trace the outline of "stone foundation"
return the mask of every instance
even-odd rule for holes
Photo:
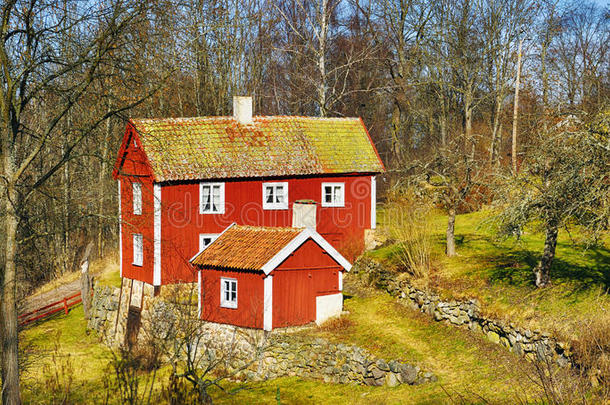
[[[377,385],[420,384],[437,380],[433,373],[423,371],[417,366],[393,360],[389,361],[378,358],[362,348],[352,345],[336,344],[321,338],[313,338],[297,333],[305,328],[281,328],[269,332],[195,320],[185,320],[190,325],[197,323],[198,344],[196,354],[203,364],[220,360],[223,368],[233,375],[233,379],[253,381],[289,376],[318,379],[326,382]],[[196,313],[196,306],[186,298],[179,304],[184,310],[183,314],[176,313],[176,295],[172,296],[173,303],[169,303],[164,296],[154,297],[153,290],[144,286],[141,300],[140,327],[136,342],[141,345],[154,340],[171,348],[186,328],[179,323],[184,321],[184,313]],[[115,347],[124,344],[127,330],[127,314],[129,306],[134,306],[127,297],[133,297],[133,288],[131,280],[124,280],[122,291],[117,288],[95,286],[89,327],[97,331],[108,346]]]

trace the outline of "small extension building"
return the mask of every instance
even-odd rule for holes
[[[234,115],[230,117],[202,117],[129,120],[117,158],[113,174],[118,184],[120,219],[120,270],[122,278],[141,281],[155,287],[175,283],[197,281],[197,273],[189,263],[190,258],[214,240],[231,224],[271,227],[311,227],[345,257],[352,258],[363,250],[366,231],[375,228],[376,175],[385,170],[361,118],[325,118],[286,116],[252,116],[251,97],[242,97],[234,99]]]
[[[280,327],[303,325],[313,322],[320,323],[331,317],[340,315],[343,301],[342,292],[343,272],[351,270],[351,264],[321,236],[312,229],[278,228],[231,225],[190,260],[198,270],[199,310],[201,320],[267,330]]]

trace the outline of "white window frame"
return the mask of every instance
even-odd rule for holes
[[[200,214],[224,214],[225,210],[225,182],[201,182],[199,189],[199,210]],[[203,193],[204,187],[210,187],[210,194],[211,202],[209,210],[204,210]],[[219,187],[220,190],[219,195],[219,207],[217,211],[213,211],[213,191],[214,187]]]
[[[228,308],[235,309],[238,307],[238,280],[234,278],[220,277],[220,306],[224,308]],[[226,290],[225,285],[226,282],[230,283],[234,283],[235,289],[235,300],[226,300],[225,297]]]
[[[143,234],[132,234],[133,252],[133,260],[132,264],[136,266],[143,266]]]
[[[211,239],[211,241],[208,245],[215,241],[218,238],[219,234],[199,234],[199,251],[202,251],[207,245],[204,246],[203,241],[204,239],[209,238]]]
[[[288,182],[263,182],[262,185],[262,197],[263,209],[268,210],[284,210],[288,209],[288,203],[289,195]],[[284,194],[284,201],[279,203],[277,202],[270,203],[266,202],[266,187],[273,187],[275,193],[276,187],[282,186],[285,191]]]
[[[321,207],[345,207],[345,183],[341,182],[323,182],[321,186]],[[333,192],[335,187],[340,187],[341,197],[341,201],[337,201],[327,202],[325,199],[325,187],[333,187]],[[331,193],[331,197],[334,198],[334,193],[335,192]]]
[[[136,215],[142,215],[142,183],[136,182],[132,182],[132,190],[133,210],[133,214]]]

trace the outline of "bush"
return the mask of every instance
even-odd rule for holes
[[[389,199],[386,210],[386,216],[387,232],[391,238],[396,240],[399,248],[396,254],[396,257],[401,266],[401,270],[407,272],[414,278],[428,278],[431,267],[431,242],[429,233],[430,225],[429,214],[431,207],[427,204],[400,196],[394,196]]]

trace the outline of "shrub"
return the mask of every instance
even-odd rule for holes
[[[430,225],[429,214],[431,207],[427,204],[400,196],[392,196],[388,203],[386,210],[387,219],[386,217],[387,230],[391,238],[396,240],[399,247],[396,257],[401,267],[401,270],[405,271],[415,278],[428,278],[431,267],[431,242],[429,233]]]

